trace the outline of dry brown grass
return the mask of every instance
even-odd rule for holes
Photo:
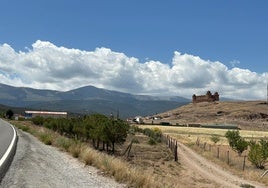
[[[146,174],[142,173],[141,169],[130,166],[129,163],[113,156],[108,155],[104,153],[99,152],[89,147],[85,144],[84,143],[81,147],[80,159],[85,163],[85,164],[94,166],[98,168],[106,174],[110,175],[114,177],[116,181],[121,182],[128,182],[130,186],[139,187],[158,187],[154,180],[154,176],[151,174]]]
[[[133,144],[130,154],[130,157],[126,159],[126,157],[121,157],[126,160],[127,160],[130,165],[135,168],[139,168],[143,174],[145,174],[154,177],[155,186],[162,187],[176,187],[179,181],[177,177],[181,177],[182,173],[182,168],[179,163],[174,161],[174,156],[168,148],[164,143],[159,143],[155,145],[149,145],[148,142],[149,138],[141,134],[136,134],[134,137],[140,143],[136,144]],[[133,137],[129,137],[125,145],[121,148],[122,152],[127,146],[130,141]]]

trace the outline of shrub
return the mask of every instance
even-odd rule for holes
[[[267,164],[268,154],[268,141],[261,139],[258,143],[256,142],[250,142],[250,150],[248,154],[248,158],[250,162],[258,168],[260,169],[264,169],[266,162]]]
[[[39,116],[32,118],[32,122],[36,125],[43,125],[44,121],[44,118]]]
[[[149,137],[150,137],[149,143],[152,142],[150,143],[156,142],[161,142],[162,135],[162,131],[158,128],[151,129],[147,128],[146,127],[143,131],[143,133]],[[157,143],[153,143],[155,144]]]
[[[70,139],[62,137],[58,137],[56,140],[55,144],[57,145],[55,146],[62,148],[66,151],[68,151],[69,147],[72,145],[72,141]]]
[[[15,126],[23,131],[28,132],[29,131],[29,127],[24,125],[19,125],[19,124]]]
[[[132,134],[133,135],[138,132],[141,133],[143,133],[143,129],[142,129],[135,125],[131,125],[133,126],[130,126],[129,130],[129,134]]]
[[[92,165],[94,161],[94,157],[95,157],[93,152],[91,151],[93,150],[88,147],[82,147],[80,156],[83,162],[87,165]]]
[[[246,150],[248,146],[248,142],[243,138],[240,135],[239,131],[230,131],[230,130],[226,132],[225,136],[228,140],[230,146],[234,151],[238,152],[239,156],[241,156],[242,152]]]
[[[219,142],[220,141],[220,137],[218,135],[214,135],[210,137],[210,140],[215,144]]]
[[[80,154],[81,150],[81,144],[79,143],[75,143],[71,145],[68,150],[69,150],[69,151],[72,155],[73,157],[78,158]]]
[[[149,138],[148,144],[152,145],[156,145],[156,140],[155,139],[150,137],[150,140]]]
[[[53,138],[50,134],[46,133],[41,133],[39,137],[42,142],[47,145],[51,145],[53,140]]]
[[[29,127],[27,126],[22,126],[21,129],[26,132],[30,131],[29,130]]]

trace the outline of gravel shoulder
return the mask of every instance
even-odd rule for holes
[[[19,138],[17,148],[17,150],[12,163],[8,171],[2,181],[0,187],[7,188],[27,187],[28,188],[38,187],[43,188],[59,188],[63,187],[70,188],[80,187],[78,188],[97,187],[109,188],[113,187],[117,188],[126,187],[125,185],[117,183],[116,181],[108,177],[104,177],[96,168],[90,166],[86,166],[66,153],[60,151],[54,147],[45,145],[31,135],[20,130],[17,130]]]
[[[202,187],[206,188],[213,187],[230,188],[241,187],[241,184],[246,184],[254,186],[257,188],[265,188],[266,186],[258,183],[242,179],[221,168],[221,167],[209,161],[181,143],[178,143],[178,156],[181,164],[183,168],[183,175],[185,179],[182,183],[186,183],[184,187]]]

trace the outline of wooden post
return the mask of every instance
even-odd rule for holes
[[[204,144],[204,148],[203,148],[205,152],[206,146],[206,141]]]
[[[245,168],[245,164],[246,156],[244,156],[243,165],[243,172]]]
[[[217,158],[219,158],[219,146],[217,149]]]
[[[228,149],[227,154],[227,164],[229,165],[230,164],[229,151]]]
[[[177,163],[178,159],[177,146],[177,142],[174,149],[174,159]]]

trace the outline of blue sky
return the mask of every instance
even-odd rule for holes
[[[58,89],[62,88],[66,90],[85,85],[92,85],[126,92],[148,94],[166,94],[163,92],[168,90],[170,94],[180,94],[188,98],[194,92],[201,93],[207,89],[218,90],[226,97],[230,97],[233,88],[241,88],[237,94],[241,98],[249,99],[254,98],[264,98],[266,89],[268,66],[268,23],[267,1],[231,1],[227,0],[223,1],[179,1],[172,0],[168,1],[138,0],[134,1],[118,0],[113,1],[105,0],[94,1],[88,0],[27,0],[23,1],[3,0],[0,4],[0,44],[2,48],[2,58],[0,53],[0,74],[5,82],[18,86],[26,86],[39,88]],[[40,52],[40,46],[56,50],[65,49],[61,54],[71,57],[74,49],[84,52],[98,53],[97,47],[101,52],[100,59],[93,64],[86,64],[92,60],[72,62],[72,66],[80,67],[79,71],[86,67],[90,70],[86,73],[102,74],[96,69],[91,68],[99,62],[103,62],[103,58],[108,50],[111,56],[109,61],[113,61],[113,68],[119,63],[121,68],[112,72],[119,75],[114,81],[102,81],[91,78],[85,81],[86,77],[78,79],[69,69],[68,59],[64,62],[58,61],[59,53],[47,60],[45,56],[35,58]],[[151,86],[144,84],[147,80],[138,78],[146,71],[156,74],[153,78],[157,84],[160,78],[160,72],[165,68],[165,64],[169,66],[164,74],[174,75],[165,79],[167,84],[174,85],[169,88],[165,88],[165,84],[158,85],[156,89],[145,89]],[[37,67],[47,67],[47,74],[51,76],[51,81],[36,77],[30,77],[22,72],[8,67],[16,67],[33,65]],[[176,70],[177,60],[181,61],[184,55],[189,55],[185,58],[190,62],[194,61],[193,67],[207,69],[202,72],[193,71],[193,79],[185,77],[181,78],[175,83],[169,80],[181,74],[185,70],[191,70],[182,67],[183,63]],[[62,71],[67,73],[62,77],[68,77],[70,81],[69,86],[63,85],[58,72],[53,73],[51,66],[61,65]],[[140,74],[132,73],[131,78],[124,77],[123,68],[136,68]],[[8,62],[5,53],[8,47],[14,51],[13,62]],[[225,66],[220,71],[210,72],[217,63]],[[261,90],[251,95],[245,94],[246,88]],[[235,77],[232,81],[222,78],[222,74],[230,74]],[[132,57],[136,58],[135,66],[131,63],[126,66],[123,62],[129,62]],[[201,75],[210,69],[209,77],[203,80]],[[116,59],[118,52],[123,55],[123,61]],[[198,66],[201,60],[209,65],[203,67]],[[214,83],[208,82],[209,79],[222,80]],[[129,83],[133,84],[133,88],[129,87]],[[8,66],[7,62],[13,64]]]

